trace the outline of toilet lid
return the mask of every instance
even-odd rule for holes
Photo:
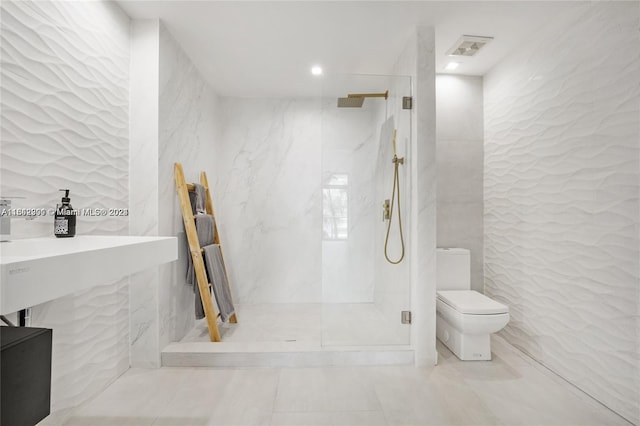
[[[449,291],[437,291],[438,299],[451,306],[457,311],[464,314],[500,314],[509,312],[508,307],[485,296],[475,291],[469,290],[453,290]]]

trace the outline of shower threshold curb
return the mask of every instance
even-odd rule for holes
[[[163,350],[161,356],[161,364],[165,367],[309,367],[332,366],[382,365],[402,365],[414,363],[414,350],[408,345],[360,346],[321,346],[316,343],[300,341],[292,342],[184,342],[172,343]]]

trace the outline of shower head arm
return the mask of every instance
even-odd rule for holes
[[[388,99],[388,91],[383,92],[385,93],[366,93],[348,94],[347,97],[350,98],[365,98],[382,97],[386,99]]]

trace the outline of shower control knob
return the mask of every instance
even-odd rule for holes
[[[383,206],[383,221],[389,220],[390,218],[390,207],[391,209],[390,200],[388,199],[384,201]]]

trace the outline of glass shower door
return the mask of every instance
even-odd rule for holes
[[[322,124],[322,342],[324,346],[379,345],[409,344],[409,325],[401,323],[401,312],[410,310],[409,234],[410,188],[408,165],[411,134],[411,110],[402,108],[402,98],[411,96],[411,82],[409,76],[345,75],[327,77],[323,87]],[[398,168],[398,181],[396,186],[400,199],[392,195],[396,163]],[[394,162],[394,132],[397,157],[407,160]],[[393,208],[385,209],[385,201],[394,199]],[[400,237],[400,219],[404,238]],[[403,242],[405,255],[401,260]],[[393,261],[398,264],[389,263],[386,257]]]

